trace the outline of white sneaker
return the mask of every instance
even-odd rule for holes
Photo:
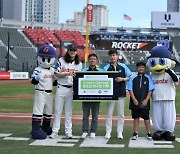
[[[49,137],[49,138],[54,139],[58,137],[58,133],[56,132],[52,132],[52,133]]]
[[[83,132],[83,135],[82,133],[81,138],[85,139],[88,135],[88,133],[87,132]]]
[[[105,137],[106,139],[110,139],[111,137],[111,133],[107,133],[107,131]]]
[[[95,133],[91,132],[93,133],[90,133],[90,138],[95,138],[96,134],[95,136]]]
[[[122,132],[118,132],[117,137],[119,139],[123,139],[123,137]]]
[[[72,133],[66,133],[66,138],[68,139],[72,139],[73,136]]]

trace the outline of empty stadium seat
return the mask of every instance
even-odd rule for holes
[[[71,41],[75,42],[77,46],[84,46],[85,44],[85,40],[82,34],[78,31],[61,30],[54,30],[54,34],[56,35],[59,40],[64,41]]]
[[[20,46],[27,47],[31,47],[31,44],[28,43],[26,39],[25,39],[23,35],[21,35],[19,31],[17,30],[19,29],[13,28],[0,27],[0,40],[2,40],[2,42],[6,45],[8,45],[8,34],[9,36],[9,44],[12,46]]]
[[[34,44],[38,46],[48,43],[53,42],[51,43],[55,46],[59,46],[60,44],[60,42],[54,35],[50,30],[44,29],[36,29],[26,28],[25,27],[24,32],[26,35]]]

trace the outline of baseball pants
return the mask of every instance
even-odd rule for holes
[[[157,131],[161,131],[166,132],[164,131],[174,132],[174,130],[176,119],[176,115],[175,102],[173,101],[155,101],[157,102],[153,102],[152,109],[152,120],[154,128]]]
[[[116,102],[109,102],[107,103],[106,116],[106,133],[111,133],[112,129],[112,117],[114,109],[115,104],[117,104],[118,117],[117,132],[123,132],[124,118],[124,113],[125,101],[125,97],[119,97],[118,101]]]
[[[41,115],[45,114],[48,115],[52,115],[52,111],[53,101],[52,93],[48,93],[44,91],[40,91],[36,90],[35,93],[34,101],[33,110],[33,115]]]
[[[56,91],[55,106],[55,113],[54,117],[53,128],[52,127],[53,132],[59,133],[58,132],[60,128],[61,121],[61,117],[63,109],[64,106],[65,108],[65,134],[70,133],[72,133],[72,118],[73,102],[73,92],[72,88],[62,87],[64,86],[58,85],[57,92]]]

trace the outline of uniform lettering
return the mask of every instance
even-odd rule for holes
[[[62,72],[66,72],[75,71],[75,69],[66,68],[62,68],[61,71]]]
[[[153,80],[154,84],[164,84],[168,83],[168,80],[163,79],[161,80]]]
[[[46,78],[52,78],[52,75],[47,75],[47,74],[43,77]]]

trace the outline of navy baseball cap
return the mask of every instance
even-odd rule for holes
[[[37,56],[44,57],[56,57],[56,52],[55,48],[50,45],[45,45],[47,44],[40,46],[37,53]]]
[[[77,46],[74,44],[70,44],[72,45],[68,45],[67,48],[68,51],[76,51],[77,50]]]
[[[155,57],[163,58],[167,58],[171,59],[172,57],[171,51],[170,51],[166,48],[163,46],[155,46],[151,51],[151,55],[147,58],[157,58]]]

